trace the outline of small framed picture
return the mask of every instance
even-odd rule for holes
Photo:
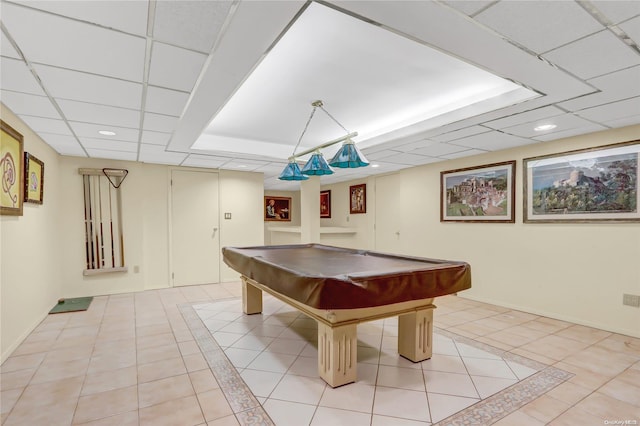
[[[489,164],[481,166],[441,172],[441,222],[490,222],[515,223],[515,160],[506,162]]]
[[[320,218],[331,218],[331,190],[320,191]]]
[[[0,214],[6,215],[23,216],[24,187],[24,165],[23,142],[23,136],[5,122],[0,120],[1,135],[0,144],[0,169],[2,172],[2,187],[0,193]]]
[[[360,184],[356,185],[350,186],[350,202],[350,214],[357,214],[366,213],[366,184]]]
[[[264,221],[291,221],[291,197],[264,196]]]
[[[25,182],[24,201],[26,202],[38,204],[43,204],[44,165],[44,163],[26,151],[24,156],[25,168]]]
[[[524,223],[536,223],[640,222],[640,177],[638,170],[640,159],[640,139],[623,143],[523,159],[524,181]]]

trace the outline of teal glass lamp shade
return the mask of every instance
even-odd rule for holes
[[[329,175],[335,172],[331,169],[321,153],[315,152],[307,162],[303,168],[301,173],[305,175]]]
[[[298,181],[310,179],[308,177],[302,174],[298,164],[294,161],[290,161],[284,169],[280,175],[278,179],[280,180],[293,181]]]
[[[355,168],[368,166],[369,163],[357,147],[353,141],[349,139],[343,145],[330,162],[329,165],[333,167],[346,168]]]

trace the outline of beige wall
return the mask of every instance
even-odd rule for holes
[[[640,337],[640,309],[622,305],[622,293],[640,294],[640,223],[544,224],[524,224],[522,220],[522,158],[537,156],[631,140],[640,139],[640,125],[626,128],[526,146],[519,148],[407,169],[397,173],[398,187],[393,189],[394,194],[376,191],[375,197],[383,203],[395,196],[397,216],[395,220],[400,234],[396,252],[427,257],[468,261],[472,265],[473,287],[460,296],[634,336]],[[440,172],[516,159],[516,224],[466,223],[441,223],[439,217]],[[361,182],[354,181],[323,187],[332,190],[334,225],[345,225],[343,218],[348,211],[341,201],[348,186]],[[360,235],[370,229],[368,220],[356,221],[351,214],[349,226],[357,226]],[[388,250],[384,245],[361,242],[361,248]],[[375,216],[375,204],[369,196],[366,216]],[[368,185],[369,195],[375,185]]]
[[[24,136],[24,150],[43,161],[45,166],[44,183],[44,203],[40,205],[25,202],[23,209],[23,216],[0,216],[0,327],[1,355],[3,361],[42,319],[55,304],[62,294],[61,283],[61,273],[58,254],[61,250],[60,239],[62,232],[59,225],[62,190],[58,184],[60,171],[59,156],[10,111],[2,104],[1,109],[1,119]]]
[[[121,293],[148,289],[169,287],[168,194],[169,190],[168,179],[169,168],[165,166],[131,162],[73,157],[61,157],[60,186],[64,188],[62,201],[65,208],[59,224],[65,231],[61,239],[61,246],[65,248],[60,260],[64,297],[74,297]],[[126,168],[129,173],[121,186],[122,204],[122,218],[124,237],[125,265],[129,268],[128,272],[117,272],[84,277],[85,261],[84,232],[83,222],[84,218],[83,182],[77,168],[106,168]],[[135,265],[139,268],[139,273],[134,272]]]
[[[220,174],[220,207],[221,247],[228,246],[252,246],[264,244],[263,210],[264,176],[260,173],[254,173],[238,172],[222,170]],[[221,282],[238,280],[238,273],[221,262]],[[228,220],[224,219],[224,212],[231,213],[232,219]]]
[[[47,314],[60,297],[90,296],[139,291],[170,286],[169,273],[169,180],[170,166],[120,161],[59,156],[3,105],[1,118],[25,136],[25,149],[45,162],[45,192],[43,205],[25,204],[23,217],[1,216],[0,229],[1,312],[0,316],[2,360],[4,360]],[[125,168],[130,172],[122,186],[125,262],[130,271],[83,277],[85,265],[82,179],[77,170],[81,168]],[[263,198],[263,174],[254,173],[219,171],[220,222],[220,245],[263,245],[264,231],[262,218]],[[237,274],[221,263],[220,281],[238,280]],[[224,220],[224,212],[232,213],[232,220]]]
[[[374,191],[372,190],[375,178],[351,181],[346,184],[323,185],[321,190],[331,190],[331,218],[325,218],[321,219],[321,227],[340,228],[346,228],[356,233],[337,233],[321,234],[321,243],[324,244],[350,248],[369,249],[374,249],[374,221],[375,215],[372,214],[372,208],[374,201]],[[367,190],[366,198],[367,206],[367,213],[363,214],[350,214],[350,192],[349,185],[367,184]],[[340,169],[336,169],[335,173],[340,173]]]

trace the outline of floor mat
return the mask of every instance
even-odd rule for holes
[[[60,299],[59,303],[53,307],[49,314],[62,313],[66,312],[83,311],[87,310],[93,299],[93,297],[82,297],[80,298]]]

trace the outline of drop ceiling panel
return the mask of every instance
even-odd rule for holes
[[[34,69],[53,97],[58,98],[81,101],[133,109],[139,109],[141,105],[142,84],[81,72],[42,65],[34,65]]]
[[[599,92],[572,100],[558,104],[561,107],[571,111],[576,111],[636,96],[640,96],[640,65],[626,69],[589,80],[590,84],[599,89]]]
[[[471,126],[466,128],[458,130],[452,131],[439,135],[431,137],[434,141],[441,142],[448,142],[465,137],[488,132],[492,130],[486,127],[480,126]]]
[[[138,144],[135,142],[128,142],[124,141],[114,140],[95,138],[83,137],[79,137],[81,143],[87,150],[92,149],[99,149],[113,151],[117,151],[132,152],[137,153],[138,149]]]
[[[188,92],[192,90],[207,57],[203,54],[172,46],[154,41],[152,49],[151,61],[149,77],[149,83],[153,85]]]
[[[603,27],[581,7],[576,2],[562,1],[502,1],[475,16],[475,19],[491,28],[537,53],[542,53],[572,41],[603,29]]]
[[[105,127],[109,126],[135,128],[139,127],[140,116],[140,112],[135,110],[114,107],[96,104],[67,100],[62,100],[58,99],[57,102],[63,112],[68,120],[81,122],[101,124]]]
[[[174,131],[179,119],[175,117],[151,113],[144,113],[144,120],[143,129],[158,132],[170,133]]]
[[[207,53],[212,49],[213,44],[223,25],[231,8],[232,1],[161,1],[156,3],[155,21],[153,33],[156,39],[175,45]]]
[[[145,39],[58,16],[8,3],[3,3],[2,10],[4,23],[28,60],[32,62],[47,64],[136,81],[142,81],[145,55]],[[32,29],[39,28],[38,32]]]
[[[489,152],[488,151],[476,149],[468,149],[463,151],[462,151],[444,155],[441,156],[441,158],[448,159],[454,159],[466,157],[483,154],[487,152]]]
[[[142,138],[141,142],[146,144],[150,144],[166,146],[171,136],[171,133],[166,133],[144,130],[142,133]]]
[[[428,147],[415,150],[410,153],[416,154],[425,155],[433,157],[439,157],[450,154],[463,151],[469,148],[449,144],[445,143],[438,143]]]
[[[624,118],[636,115],[640,109],[640,97],[636,97],[634,98],[583,110],[576,113],[578,115],[592,121],[601,123],[617,119]]]
[[[636,0],[621,0],[617,1],[603,0],[592,0],[591,3],[613,23],[616,24],[640,14],[640,3]]]
[[[503,131],[510,134],[522,137],[539,139],[538,136],[545,135],[559,134],[574,129],[589,128],[593,126],[593,123],[577,116],[572,114],[564,114],[551,117],[545,118],[522,124],[510,127],[504,128]],[[557,126],[556,128],[545,131],[535,131],[534,128],[546,124],[552,124]]]
[[[20,117],[30,128],[36,132],[41,132],[72,136],[72,134],[68,127],[64,121],[60,119],[53,119],[49,118],[37,117],[26,115],[20,115]]]
[[[161,164],[178,165],[182,163],[188,154],[184,153],[170,152],[166,152],[164,148],[157,145],[141,144],[140,147],[139,161]]]
[[[588,133],[600,131],[607,130],[607,127],[594,123],[586,122],[583,126],[548,134],[542,134],[535,137],[536,140],[541,141],[548,141],[580,135]]]
[[[489,151],[495,151],[534,143],[535,141],[499,132],[498,130],[493,132],[480,134],[456,140],[454,144],[471,148]]]
[[[104,27],[117,29],[126,32],[142,36],[146,36],[148,8],[148,1],[122,1],[96,0],[84,2],[85,1],[50,1],[18,0],[14,2],[31,7],[51,12],[57,14],[71,17],[75,19],[97,24]]]
[[[637,115],[632,115],[628,117],[622,118],[618,118],[611,120],[605,121],[604,124],[612,128],[615,128],[627,126],[640,124],[640,114],[635,114]]]
[[[250,160],[242,159],[232,159],[224,164],[224,168],[227,169],[242,171],[254,171],[259,168],[264,166],[268,162]]]
[[[481,10],[494,3],[496,3],[495,0],[491,0],[487,1],[481,0],[466,1],[464,0],[457,0],[455,1],[446,1],[443,2],[451,6],[467,15],[472,16]]]
[[[79,156],[86,157],[86,154],[76,139],[72,136],[56,134],[51,134],[44,132],[38,132],[39,136],[48,144],[60,154],[63,155]]]
[[[370,166],[372,170],[372,174],[377,173],[386,173],[400,170],[405,169],[411,167],[410,165],[399,164],[387,162],[376,162],[374,163],[379,166],[374,168]]]
[[[483,123],[484,126],[495,129],[502,129],[509,128],[516,125],[524,123],[528,123],[564,114],[565,112],[554,106],[550,106],[541,108],[509,116],[504,118]]]
[[[40,96],[3,90],[1,92],[0,98],[5,105],[9,107],[15,114],[20,115],[24,114],[28,115],[55,119],[60,120],[61,118],[58,112],[48,98],[44,96]]]
[[[365,156],[369,161],[380,160],[385,159],[391,156],[396,155],[402,153],[399,151],[390,150],[386,150],[378,151],[373,153],[369,153],[365,151],[363,152]]]
[[[147,90],[146,103],[145,110],[151,112],[179,117],[183,110],[189,97],[188,93],[151,86],[149,86]]]
[[[552,51],[543,55],[544,58],[574,74],[584,79],[588,79],[625,68],[638,65],[638,54],[627,46],[610,31],[605,30]]]
[[[400,144],[395,141],[389,144],[388,143],[388,147],[395,151],[405,152],[409,152],[421,148],[425,148],[438,143],[436,141],[428,139],[421,139],[419,140],[404,144]]]
[[[7,57],[18,59],[22,59],[18,53],[7,37],[5,36],[4,32],[0,32],[0,55]]]
[[[181,165],[185,166],[196,167],[215,168],[219,168],[223,164],[228,162],[230,158],[215,156],[210,156],[194,154],[190,154],[184,161]]]
[[[0,63],[0,85],[2,89],[10,90],[44,96],[45,94],[41,87],[31,72],[23,61],[5,58],[3,57]]]
[[[97,132],[105,129],[106,125],[70,121],[70,124],[74,131],[78,137],[86,137],[110,140],[116,140],[132,142],[138,142],[139,131],[136,129],[112,126],[108,126],[108,130],[115,132],[116,134],[114,137],[102,136]]]
[[[137,157],[137,152],[131,152],[115,151],[99,149],[86,149],[90,157],[95,158],[132,161],[136,161]]]
[[[640,45],[640,16],[620,24],[617,26],[621,29],[636,42],[636,44]]]
[[[419,155],[408,153],[397,153],[399,154],[389,156],[384,158],[385,162],[395,163],[399,164],[410,165],[415,165],[428,164],[428,163],[440,161],[439,159],[423,155]]]

